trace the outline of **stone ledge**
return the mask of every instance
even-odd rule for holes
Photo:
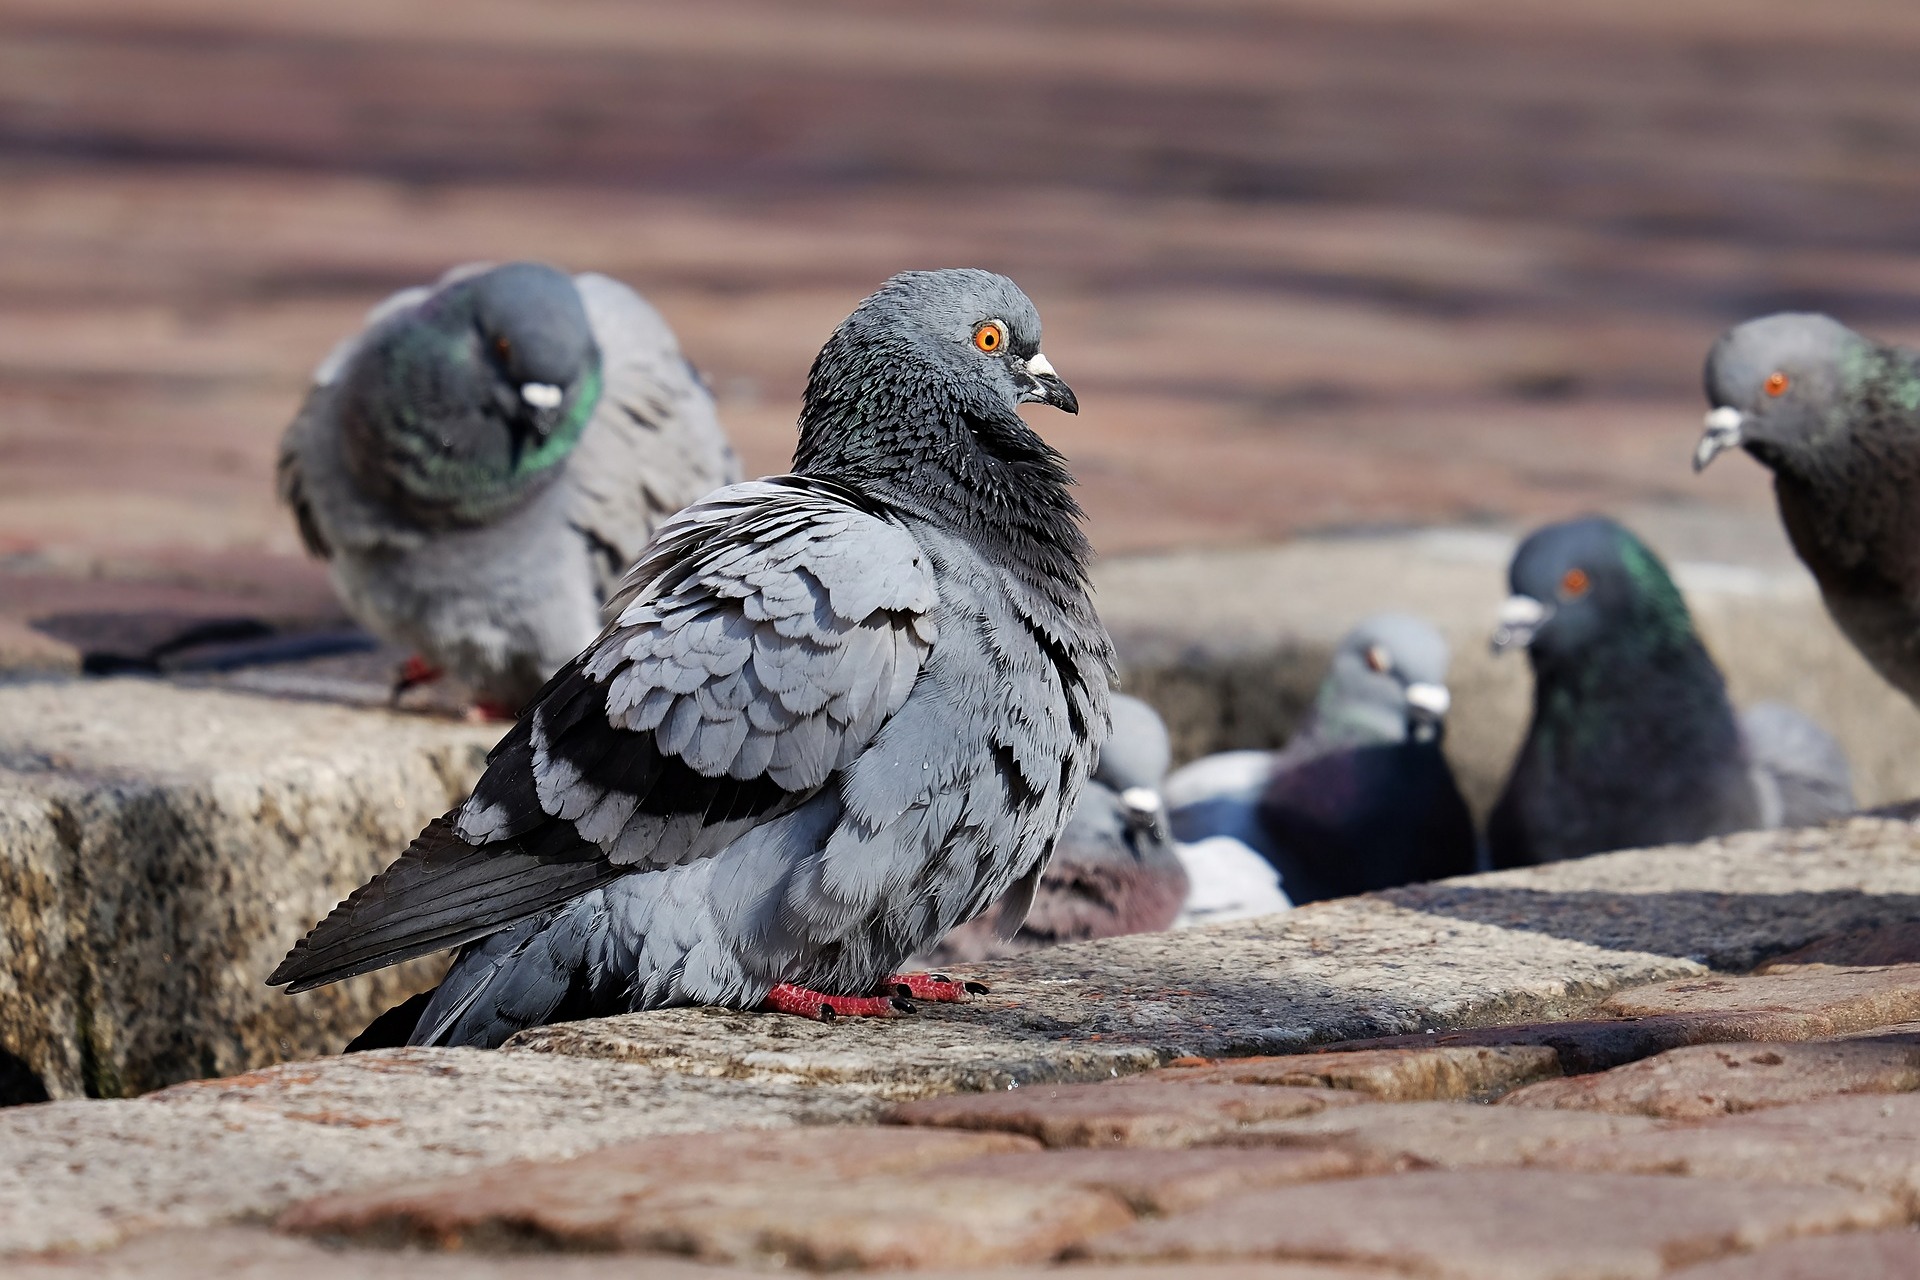
[[[1751,966],[1824,937],[1920,917],[1920,836],[1905,822],[1859,819],[1823,830],[1744,834],[1696,846],[1624,852],[1556,866],[1478,876],[1322,904],[1280,916],[1177,933],[1116,938],[956,970],[987,982],[991,993],[963,1006],[922,1005],[914,1018],[813,1023],[702,1009],[659,1011],[529,1030],[509,1041],[508,1050],[602,1057],[730,1078],[853,1085],[891,1099],[1106,1077],[1190,1058],[1290,1053],[1337,1041],[1585,1016],[1621,989]]]
[[[435,979],[436,962],[420,963],[290,999],[261,984],[288,946],[334,903],[389,861],[428,820],[459,800],[471,785],[498,730],[426,718],[179,688],[147,680],[0,684],[0,1047],[26,1062],[56,1098],[129,1095],[171,1083],[334,1050],[379,1010]]]

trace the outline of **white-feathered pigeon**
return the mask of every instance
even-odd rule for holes
[[[1865,338],[1824,315],[1785,313],[1749,321],[1722,335],[1709,355],[1704,376],[1711,409],[1693,460],[1697,472],[1728,447],[1740,446],[1773,472],[1779,512],[1793,545],[1818,582],[1824,602],[1840,629],[1879,673],[1911,699],[1920,702],[1920,457],[1920,354]]]
[[[713,403],[658,313],[628,287],[601,275],[567,276],[545,265],[458,267],[433,287],[409,289],[388,299],[318,367],[313,387],[282,441],[278,483],[311,553],[326,559],[338,596],[368,630],[419,655],[418,673],[450,672],[488,709],[510,715],[600,630],[600,607],[663,518],[738,475],[738,466],[714,415]]]
[[[979,960],[1063,943],[1168,929],[1180,915],[1191,885],[1169,831],[1159,790],[1172,757],[1167,731],[1157,712],[1138,698],[1115,694],[1111,704],[1112,731],[1100,753],[1099,762],[1046,866],[1023,924],[1011,937],[1003,935],[993,911],[958,926],[926,954],[932,964]]]
[[[1544,527],[1521,543],[1509,572],[1513,595],[1503,608],[1495,648],[1526,647],[1535,672],[1534,712],[1528,733],[1489,824],[1489,848],[1496,867],[1542,863],[1611,850],[1689,841],[1770,825],[1806,825],[1853,811],[1845,755],[1824,731],[1793,709],[1766,703],[1737,720],[1720,673],[1696,635],[1686,604],[1659,558],[1632,533],[1609,518],[1592,517]]]
[[[1235,838],[1265,857],[1278,870],[1281,890],[1296,904],[1466,873],[1475,868],[1476,844],[1472,821],[1441,746],[1450,697],[1445,681],[1450,657],[1446,642],[1429,622],[1409,615],[1385,612],[1366,619],[1343,638],[1307,719],[1279,753],[1233,752],[1205,758],[1178,771],[1166,786],[1173,830],[1182,842]]]
[[[439,990],[372,1027],[365,1041],[494,1046],[525,1026],[620,1011],[705,1003],[821,1014],[888,1014],[894,967],[1004,894],[1016,926],[1108,731],[1111,646],[1090,602],[1085,572],[1089,552],[1062,460],[1015,412],[1029,401],[1077,411],[1077,401],[1039,351],[1039,315],[1012,281],[980,270],[900,274],[859,305],[828,340],[809,376],[793,473],[722,489],[665,523],[610,605],[616,620],[551,682],[500,744],[469,801],[430,826],[400,860],[351,897],[297,945],[269,981],[301,990],[446,947],[463,948]],[[933,998],[957,998],[958,987],[916,978],[902,989]]]

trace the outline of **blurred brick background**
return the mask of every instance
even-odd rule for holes
[[[267,613],[325,608],[324,588],[271,499],[271,456],[313,364],[376,298],[464,259],[527,256],[618,274],[657,301],[712,381],[751,472],[782,467],[805,369],[824,335],[863,293],[901,267],[976,263],[1015,275],[1042,307],[1050,356],[1082,395],[1083,415],[1035,419],[1073,458],[1103,551],[1268,541],[1306,530],[1531,518],[1626,504],[1768,509],[1760,469],[1735,457],[1698,480],[1686,468],[1700,413],[1698,361],[1725,323],[1782,306],[1822,307],[1880,335],[1920,339],[1920,8],[1905,0],[1565,0],[1548,6],[1515,0],[981,0],[962,6],[855,1],[449,0],[5,0],[0,5],[0,606],[20,614],[68,607],[110,585],[130,607],[242,596]]]

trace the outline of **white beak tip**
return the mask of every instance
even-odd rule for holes
[[[520,386],[520,396],[529,406],[542,410],[555,408],[563,401],[565,393],[562,388],[551,384],[530,382]]]

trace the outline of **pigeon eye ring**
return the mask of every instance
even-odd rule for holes
[[[1581,568],[1575,567],[1567,570],[1562,577],[1560,584],[1560,594],[1562,599],[1569,600],[1575,599],[1586,594],[1590,587],[1589,575]]]
[[[1764,384],[1764,391],[1770,397],[1777,397],[1785,393],[1790,385],[1790,379],[1784,372],[1776,371],[1769,375]]]
[[[995,356],[1004,348],[1007,338],[1006,331],[1002,323],[996,320],[989,320],[977,327],[973,335],[973,343],[980,352]]]

